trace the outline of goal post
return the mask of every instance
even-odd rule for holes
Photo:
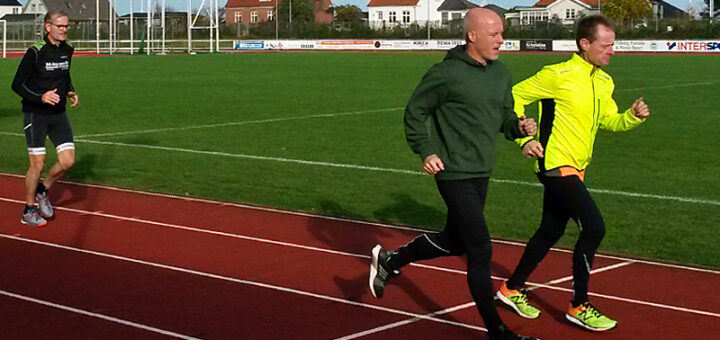
[[[187,20],[188,31],[187,35],[188,53],[191,54],[195,53],[193,46],[193,32],[207,30],[208,34],[208,48],[209,52],[219,51],[219,17],[218,0],[202,0],[197,7],[193,6],[198,2],[197,0],[194,4],[192,0],[187,0]],[[202,17],[202,22],[197,21]],[[195,12],[193,15],[193,9]]]
[[[102,31],[99,21],[96,30],[97,52],[106,51],[111,54],[116,53],[130,53],[164,54],[172,52],[186,52],[192,54],[199,52],[212,52],[219,51],[220,43],[220,27],[219,0],[187,0],[183,1],[151,0],[94,0],[98,2],[104,2],[102,12],[97,13],[103,16],[102,23]],[[104,45],[106,36],[109,42],[106,49]],[[104,6],[110,6],[110,11],[106,10]],[[117,12],[118,8],[122,11],[122,16]],[[128,9],[130,13],[124,14]]]

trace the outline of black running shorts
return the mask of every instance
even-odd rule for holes
[[[73,136],[72,129],[66,113],[46,115],[33,113],[24,113],[23,125],[29,154],[33,155],[46,154],[45,141],[47,135],[56,148],[57,153],[70,149],[74,149]]]

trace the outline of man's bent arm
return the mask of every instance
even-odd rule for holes
[[[554,70],[546,66],[532,76],[513,86],[512,91],[514,102],[514,111],[518,117],[525,115],[525,106],[542,99],[552,98],[557,87],[557,75]],[[520,147],[524,146],[527,142],[533,139],[532,135],[524,138],[519,138],[515,140]]]
[[[26,85],[27,80],[32,74],[37,53],[34,48],[30,48],[21,61],[19,65],[12,84],[12,90],[23,98],[33,103],[42,104],[42,93],[36,93],[30,90]]]
[[[426,124],[427,120],[434,112],[439,107],[447,92],[447,85],[446,80],[439,67],[436,65],[429,70],[417,87],[409,100],[405,110],[404,119],[404,123],[406,139],[413,152],[420,155],[421,159],[425,160],[429,155],[439,153],[433,147],[430,139],[430,135]]]

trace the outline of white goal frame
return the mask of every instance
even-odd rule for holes
[[[1,23],[3,27],[2,42],[2,57],[3,59],[6,58],[6,53],[7,47],[6,49],[7,35],[7,24],[6,20],[0,20],[0,24]]]

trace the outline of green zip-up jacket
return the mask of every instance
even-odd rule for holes
[[[513,110],[512,83],[510,72],[501,61],[488,61],[485,66],[467,55],[465,44],[450,50],[442,62],[431,67],[420,82],[410,98],[405,111],[404,122],[406,138],[411,149],[423,159],[432,154],[438,155],[444,163],[445,169],[435,175],[437,180],[452,180],[482,177],[489,177],[496,159],[496,142],[498,133],[503,132],[508,141],[523,136],[518,129],[518,119]]]

